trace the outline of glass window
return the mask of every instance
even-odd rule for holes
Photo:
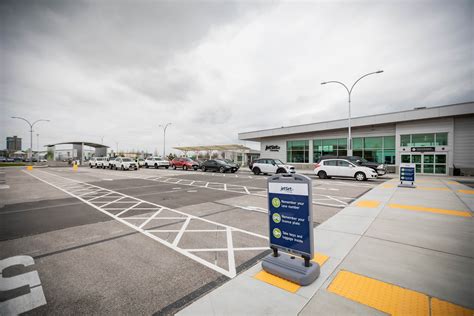
[[[423,164],[423,173],[432,173],[434,172],[433,165],[434,164]]]
[[[419,147],[428,146],[434,146],[434,134],[430,133],[432,134],[413,134],[412,137],[412,146],[421,146]]]
[[[364,158],[370,162],[383,163],[384,158],[383,157],[383,150],[369,149],[364,149]]]
[[[436,141],[435,145],[440,146],[447,146],[448,144],[448,133],[436,133]]]
[[[411,144],[410,135],[400,135],[400,146],[403,147],[410,146]]]
[[[421,163],[421,155],[412,155],[412,163]]]
[[[395,150],[393,149],[388,149],[390,150],[384,149],[383,152],[383,163],[386,164],[395,164]]]
[[[352,140],[353,144],[353,148],[354,150],[357,149],[362,149],[363,147],[363,138],[353,138]]]
[[[446,162],[446,155],[436,155],[435,158],[435,163],[445,164]]]
[[[322,146],[323,150],[322,154],[324,155],[328,155],[337,156],[337,152],[338,140],[336,139],[324,139],[326,140],[322,140]]]
[[[367,137],[365,138],[364,139],[364,149],[368,148],[371,149],[382,149],[383,145],[383,138],[381,137]]]
[[[434,163],[434,155],[424,155],[423,160],[423,161],[425,164],[428,163],[430,164]]]
[[[353,150],[353,154],[354,156],[363,157],[363,150]]]
[[[438,174],[446,174],[446,165],[436,165],[435,168],[435,173]]]
[[[338,166],[345,167],[349,167],[350,163],[348,161],[342,160],[338,160],[337,163]]]
[[[343,138],[339,139],[338,140],[338,150],[347,150],[347,139]]]
[[[322,155],[322,141],[320,140],[313,140],[313,162],[319,161],[318,160]]]
[[[410,155],[401,155],[401,162],[404,163],[410,163]]]
[[[299,140],[295,141],[288,141],[287,144],[287,160],[288,162],[299,163],[308,163],[309,161],[309,141],[307,140]]]
[[[324,161],[324,165],[327,166],[336,166],[337,164],[337,160],[326,160],[328,161]]]
[[[395,136],[385,136],[383,145],[384,149],[395,149]]]

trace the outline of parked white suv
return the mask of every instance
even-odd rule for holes
[[[288,173],[295,173],[295,166],[287,165],[277,159],[260,158],[254,161],[251,166],[251,169],[254,174],[257,175],[261,173],[265,174]]]
[[[315,164],[314,172],[319,178],[324,179],[334,177],[343,177],[354,178],[359,181],[364,181],[371,178],[377,178],[377,172],[371,168],[362,166],[359,166],[354,164],[348,160],[340,159],[328,159],[326,160],[321,160],[319,163]]]
[[[138,165],[135,161],[130,158],[124,157],[119,157],[115,159],[115,163],[114,166],[115,170],[119,169],[124,170],[128,170],[133,169],[138,170]]]
[[[167,169],[169,168],[170,164],[168,160],[163,159],[160,157],[149,157],[145,159],[145,164],[144,164],[146,168],[154,167],[155,168],[163,167]]]
[[[106,158],[104,157],[91,157],[89,161],[89,167],[91,168],[95,167],[97,168],[101,168],[103,167],[103,163]]]
[[[104,159],[103,163],[103,167],[104,169],[108,168],[112,169],[114,166],[114,162],[115,158],[114,157],[110,157],[105,159]]]

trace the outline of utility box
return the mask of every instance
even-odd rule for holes
[[[312,180],[304,175],[294,174],[278,174],[268,178],[269,242],[273,253],[262,259],[262,268],[267,272],[302,285],[307,285],[315,281],[320,273],[320,268],[318,263],[311,261],[314,256],[314,245],[312,211]]]

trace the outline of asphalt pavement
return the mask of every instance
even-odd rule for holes
[[[233,174],[205,173],[192,171],[143,169],[136,171],[122,171],[82,168],[76,171],[71,168],[40,168],[28,171],[23,168],[3,169],[5,189],[0,189],[0,197],[4,204],[0,209],[0,259],[6,262],[31,257],[34,263],[19,269],[18,265],[4,269],[3,276],[14,276],[28,272],[37,273],[40,283],[29,287],[25,284],[1,293],[0,306],[33,314],[173,314],[214,289],[241,274],[268,253],[266,176],[256,176],[244,171]],[[360,196],[384,180],[360,183],[342,179],[321,180],[315,179],[313,183],[314,227],[322,224]],[[42,290],[44,301],[34,296]]]

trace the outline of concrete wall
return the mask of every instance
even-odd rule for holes
[[[469,116],[467,117],[460,117],[454,119],[454,159],[453,163],[455,167],[461,169],[462,174],[467,175],[474,175],[474,116]]]

